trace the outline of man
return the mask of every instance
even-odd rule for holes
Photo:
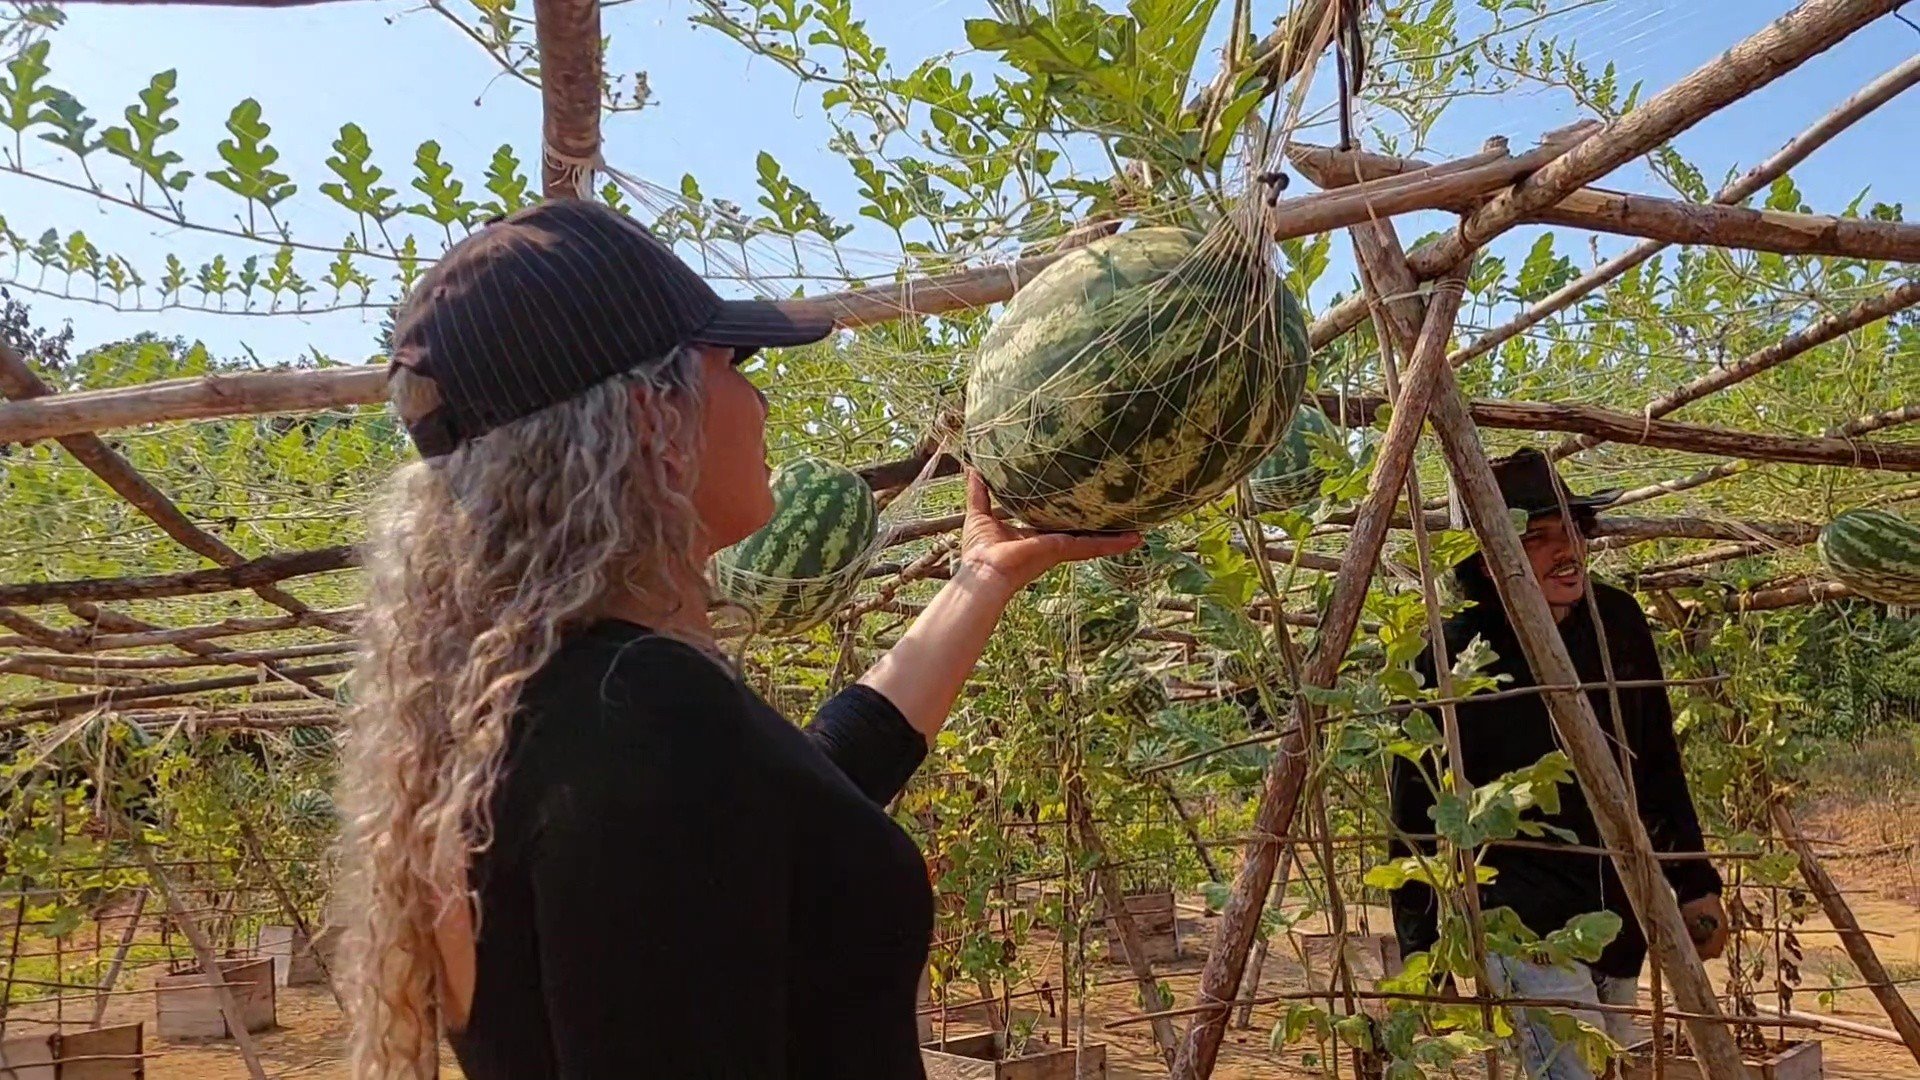
[[[1646,618],[1632,595],[1588,578],[1586,539],[1598,510],[1618,497],[1617,491],[1572,497],[1545,456],[1528,448],[1493,464],[1507,506],[1528,514],[1523,543],[1532,570],[1583,684],[1607,682],[1603,647],[1617,683],[1664,678]],[[1620,915],[1623,927],[1595,963],[1556,968],[1490,955],[1492,987],[1503,995],[1631,1005],[1646,952],[1646,941],[1608,856],[1495,845],[1482,859],[1497,875],[1480,889],[1483,909],[1507,906],[1534,932],[1544,936],[1581,914],[1605,910]],[[1619,704],[1639,812],[1656,851],[1700,852],[1704,845],[1675,740],[1671,708],[1663,686],[1589,690],[1588,698],[1610,743],[1617,739],[1613,703]],[[1465,781],[1477,787],[1561,747],[1542,696],[1526,694],[1457,706]],[[1471,606],[1445,623],[1445,659],[1450,664],[1477,637],[1498,655],[1483,674],[1504,676],[1500,690],[1538,685],[1479,555],[1459,565],[1455,575]],[[1719,955],[1727,934],[1719,875],[1704,858],[1661,862],[1703,958]],[[1432,835],[1434,793],[1411,762],[1394,759],[1390,794],[1395,827],[1402,834]],[[1523,1023],[1517,1037],[1529,1075],[1550,1080],[1592,1080],[1575,1050],[1559,1044],[1543,1024]],[[1437,898],[1425,885],[1409,884],[1391,894],[1396,929],[1403,955],[1428,949],[1436,942]],[[1559,812],[1537,818],[1574,835],[1580,847],[1605,847],[1583,790],[1566,784]],[[1577,1009],[1576,1016],[1624,1044],[1630,1031],[1628,1015]],[[1432,645],[1415,663],[1429,687],[1437,685]],[[1412,853],[1406,843],[1391,844],[1395,859]]]

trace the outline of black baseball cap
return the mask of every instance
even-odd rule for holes
[[[1570,511],[1595,510],[1611,504],[1621,496],[1621,488],[1608,489],[1584,495],[1575,495],[1570,492],[1554,466],[1539,450],[1529,447],[1492,462],[1493,471],[1507,508],[1525,511],[1530,517],[1559,512],[1563,505]]]
[[[454,245],[423,278],[406,302],[395,329],[391,362],[435,381],[441,398],[438,406],[407,426],[422,457],[435,458],[490,430],[575,396],[589,388],[689,344],[732,347],[736,364],[764,347],[803,345],[821,340],[833,330],[833,317],[799,302],[724,299],[643,225],[601,202],[556,198],[499,218]]]

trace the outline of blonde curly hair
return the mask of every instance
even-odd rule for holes
[[[409,463],[393,476],[373,515],[365,560],[368,585],[341,780],[344,870],[338,909],[348,917],[341,966],[350,1021],[349,1060],[355,1078],[430,1076],[436,1061],[441,1009],[435,924],[448,905],[469,902],[465,881],[469,862],[490,843],[489,803],[522,689],[572,631],[591,621],[608,592],[623,589],[648,609],[671,613],[705,601],[698,519],[691,501],[702,404],[700,353],[686,348],[486,434],[431,462]],[[439,396],[433,381],[403,368],[394,372],[389,397],[404,420],[433,409]]]

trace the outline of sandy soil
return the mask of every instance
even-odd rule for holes
[[[1895,979],[1920,979],[1920,854],[1911,842],[1920,841],[1920,805],[1899,807],[1837,808],[1808,814],[1804,825],[1810,835],[1859,848],[1887,847],[1866,857],[1829,860],[1828,864]],[[339,1011],[325,987],[279,988],[276,1027],[255,1036],[267,1075],[315,1080],[345,1080],[348,1074],[340,1059],[344,1028]],[[1081,1002],[1072,1001],[1068,1028],[1107,1045],[1113,1080],[1145,1080],[1166,1075],[1157,1060],[1149,1027],[1141,1022],[1103,1031],[1105,1023],[1137,1011],[1137,989],[1123,966],[1103,964],[1081,1021]],[[1814,919],[1802,935],[1806,945],[1799,1010],[1883,1028],[1888,1024],[1876,1001],[1864,990],[1840,991],[1829,1007],[1814,997],[1832,978],[1847,983],[1859,982],[1825,919]],[[1222,1080],[1318,1076],[1300,1063],[1298,1049],[1277,1055],[1268,1048],[1268,1031],[1279,1013],[1274,1007],[1257,1010],[1250,1030],[1230,1030],[1214,1075]],[[1920,1076],[1912,1056],[1897,1044],[1816,1032],[1809,1037],[1821,1040],[1829,1080],[1862,1080]],[[165,1042],[148,1035],[148,1080],[242,1080],[248,1073],[231,1041],[196,1045]],[[1202,917],[1196,904],[1183,903],[1182,935],[1186,956],[1158,969],[1179,1004],[1191,1001],[1214,920]],[[1274,951],[1262,976],[1265,994],[1303,988],[1308,975],[1289,947]],[[111,998],[107,1023],[153,1022],[152,995],[133,991]],[[1036,996],[1014,1004],[1042,1012],[1041,1027],[1059,1040],[1058,999],[1051,1016]],[[1052,969],[1058,986],[1058,945],[1043,937],[1034,944],[1036,962]],[[155,968],[131,974],[125,989],[138,992],[150,984]],[[43,1005],[15,1009],[15,1018],[51,1016]],[[47,1029],[18,1022],[7,1033],[10,1038]],[[1375,930],[1388,927],[1381,911],[1362,912]],[[1920,1009],[1920,980],[1905,988],[1906,998]],[[462,1074],[446,1054],[443,1075],[455,1079]],[[85,1015],[83,1008],[69,1004],[67,1016]],[[950,1031],[964,1030],[964,1019],[954,1019]]]

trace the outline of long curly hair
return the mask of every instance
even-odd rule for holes
[[[691,501],[703,395],[699,352],[686,348],[486,434],[433,461],[408,464],[393,476],[373,515],[365,560],[368,585],[352,692],[339,803],[343,812],[342,971],[350,1021],[349,1058],[355,1078],[431,1076],[441,1018],[435,924],[448,905],[469,902],[465,871],[490,838],[489,804],[523,686],[555,653],[565,635],[591,621],[607,592],[621,587],[650,609],[668,613],[706,602],[698,521]],[[402,418],[412,420],[435,406],[439,394],[432,380],[399,368],[391,380],[390,399]]]

